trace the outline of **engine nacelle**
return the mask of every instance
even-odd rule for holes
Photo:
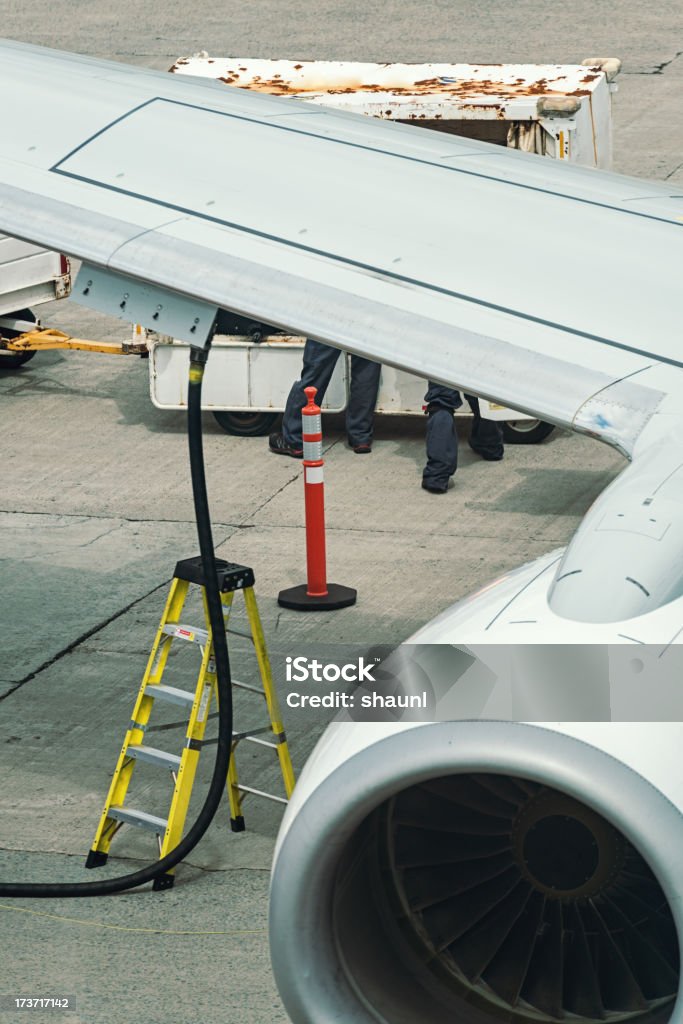
[[[273,868],[270,922],[272,961],[281,996],[294,1024],[549,1024],[560,1020],[580,1024],[627,1021],[637,1024],[681,1024],[683,1013],[679,950],[683,936],[683,775],[681,768],[683,725],[663,723],[558,723],[539,725],[493,720],[412,725],[333,725],[327,730],[302,775],[283,822]]]

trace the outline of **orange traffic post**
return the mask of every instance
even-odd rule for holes
[[[302,408],[305,515],[307,571],[307,583],[283,590],[278,596],[278,603],[283,607],[299,610],[334,610],[355,604],[357,595],[356,590],[339,584],[327,583],[326,572],[326,552],[324,498],[324,462],[322,456],[322,432],[320,407],[315,404],[316,388],[310,386],[304,390],[309,402]]]

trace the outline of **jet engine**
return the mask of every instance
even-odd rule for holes
[[[683,992],[680,979],[683,879],[683,726],[671,723],[524,723],[509,721],[457,721],[415,724],[334,724],[328,728],[302,775],[283,822],[273,867],[270,922],[272,965],[285,1006],[294,1024],[526,1024],[628,1022],[635,1024],[682,1024]]]

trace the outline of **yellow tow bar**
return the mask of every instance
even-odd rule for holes
[[[69,349],[117,355],[147,354],[147,343],[110,342],[97,342],[89,340],[74,338],[64,332],[50,328],[37,328],[11,339],[7,339],[0,336],[0,348],[13,352],[42,351],[62,349]]]

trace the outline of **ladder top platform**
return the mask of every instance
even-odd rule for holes
[[[218,575],[219,588],[222,593],[226,593],[241,589],[253,587],[255,580],[253,569],[239,564],[231,563],[221,559],[216,559]],[[173,577],[203,586],[205,585],[204,572],[200,556],[177,561]]]

